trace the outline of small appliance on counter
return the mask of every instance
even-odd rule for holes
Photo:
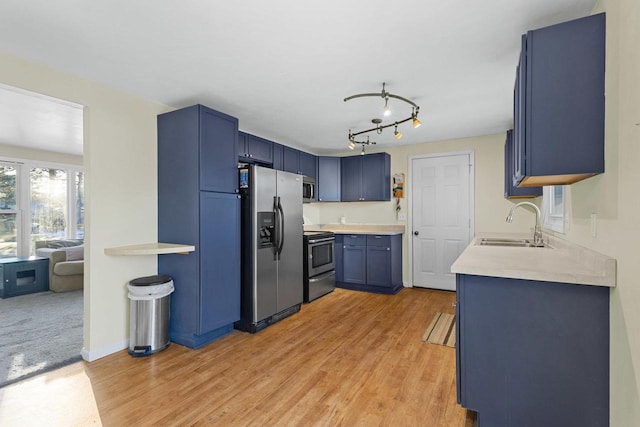
[[[303,233],[304,247],[304,302],[308,303],[328,293],[332,292],[335,288],[335,265],[334,252],[335,237],[334,233],[329,231],[308,231]]]

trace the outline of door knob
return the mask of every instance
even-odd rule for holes
[[[419,235],[419,231],[414,231],[414,233],[413,234],[417,236]]]

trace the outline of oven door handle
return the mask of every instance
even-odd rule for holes
[[[331,271],[309,279],[309,283],[313,283],[324,280],[332,276],[335,276],[335,270],[331,270]]]
[[[330,238],[316,239],[312,239],[307,242],[310,244],[322,243],[324,242],[335,241],[335,238],[333,237],[328,237]]]

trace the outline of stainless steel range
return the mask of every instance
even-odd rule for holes
[[[334,290],[335,288],[335,270],[334,247],[335,237],[333,232],[319,231],[308,231],[303,234],[304,248],[304,302],[308,303]]]

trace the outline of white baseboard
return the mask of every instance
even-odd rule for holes
[[[413,287],[411,283],[407,282],[404,282],[403,280],[403,287],[408,288],[409,288]]]
[[[106,356],[128,348],[129,344],[129,339],[124,340],[98,349],[92,350],[88,350],[84,347],[82,348],[81,353],[82,358],[87,362],[91,362]]]

